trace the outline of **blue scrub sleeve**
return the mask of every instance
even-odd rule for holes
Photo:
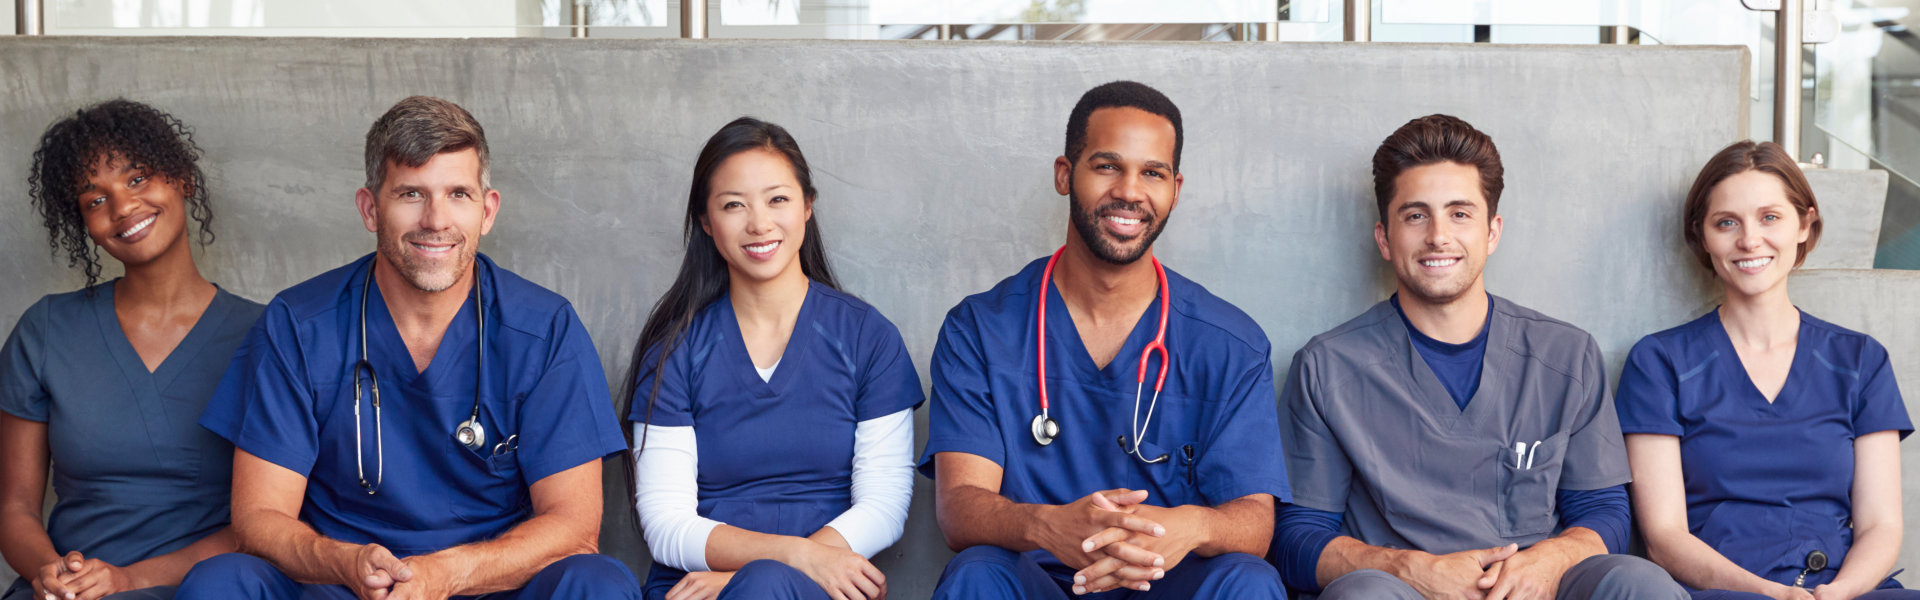
[[[634,394],[630,401],[627,421],[665,427],[693,426],[691,389],[693,354],[704,354],[700,348],[705,345],[693,343],[695,328],[689,327],[669,352],[664,364],[659,363],[660,348],[650,348],[638,374]]]
[[[1914,430],[1896,382],[1886,349],[1876,341],[1868,340],[1861,350],[1859,364],[1861,368],[1860,391],[1854,395],[1856,405],[1852,407],[1852,429],[1856,437],[1875,432],[1893,430],[1903,439]]]
[[[1322,394],[1315,376],[1317,360],[1306,349],[1295,354],[1281,394],[1281,405],[1288,415],[1284,437],[1285,464],[1292,489],[1292,502],[1302,507],[1334,512],[1344,512],[1353,472],[1353,468],[1344,448],[1330,429],[1318,407]]]
[[[236,448],[304,476],[309,475],[318,454],[318,417],[312,392],[314,387],[306,370],[291,310],[284,300],[277,298],[271,302],[239,348],[199,421],[201,426],[230,441]]]
[[[1623,484],[1631,480],[1621,429],[1608,389],[1606,375],[1599,348],[1591,336],[1584,336],[1585,348],[1577,374],[1581,396],[1563,400],[1572,403],[1579,403],[1562,463],[1560,486],[1571,489],[1596,489]]]
[[[934,477],[934,456],[941,452],[960,452],[979,456],[1005,467],[1005,455],[990,388],[985,359],[976,336],[978,328],[974,318],[964,305],[949,314],[941,330],[931,361],[932,401],[929,411],[930,432],[918,469],[925,477]],[[1038,414],[1037,391],[1007,401],[1032,401],[1034,414]]]
[[[869,310],[863,320],[859,346],[865,353],[862,372],[864,376],[855,401],[855,421],[865,421],[916,408],[924,402],[925,397],[916,371],[898,329],[875,310]]]
[[[1227,409],[1216,412],[1205,447],[1205,455],[1199,456],[1196,467],[1199,492],[1208,505],[1217,505],[1253,494],[1269,494],[1278,502],[1289,502],[1293,496],[1287,478],[1286,463],[1275,458],[1284,455],[1271,363],[1263,348],[1259,360],[1239,376],[1234,387],[1223,401]]]
[[[0,410],[22,419],[45,423],[48,419],[50,396],[42,383],[44,336],[47,300],[42,298],[23,313],[0,350]]]
[[[1621,373],[1616,401],[1616,410],[1622,431],[1629,434],[1640,433],[1679,436],[1685,432],[1678,416],[1678,371],[1656,337],[1648,336],[1637,342],[1629,353]]]
[[[1584,527],[1593,531],[1601,537],[1608,552],[1616,554],[1625,552],[1630,524],[1629,500],[1624,484],[1595,490],[1578,490],[1558,489],[1556,499],[1562,529],[1574,527]]]
[[[1327,545],[1341,535],[1344,519],[1343,514],[1288,504],[1282,506],[1278,512],[1273,554],[1269,559],[1279,571],[1284,585],[1298,592],[1317,593],[1323,590],[1317,579],[1317,564]]]
[[[570,305],[564,305],[554,318],[548,361],[536,384],[519,405],[520,430],[518,460],[526,482],[531,484],[552,475],[624,450],[626,443],[613,410],[604,372],[590,338]]]

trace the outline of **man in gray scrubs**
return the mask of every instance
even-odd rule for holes
[[[1284,440],[1295,503],[1280,510],[1272,559],[1292,589],[1322,598],[1687,598],[1686,592],[1655,564],[1621,554],[1630,520],[1623,484],[1631,479],[1598,348],[1587,332],[1487,293],[1481,276],[1485,261],[1499,245],[1503,223],[1497,213],[1504,171],[1492,139],[1458,118],[1436,114],[1411,121],[1387,138],[1375,154],[1373,168],[1380,219],[1373,234],[1381,254],[1396,270],[1398,293],[1316,339],[1296,354],[1281,394],[1291,417]]]

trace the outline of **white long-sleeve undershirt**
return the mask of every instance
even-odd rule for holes
[[[635,501],[645,539],[655,562],[690,572],[707,570],[706,549],[713,529],[722,523],[698,515],[698,442],[692,426],[664,427],[634,423],[635,440],[645,438],[644,450],[633,451],[636,466]],[[857,423],[851,474],[852,507],[827,523],[859,554],[871,558],[900,539],[911,500],[913,477],[913,411],[909,409]]]

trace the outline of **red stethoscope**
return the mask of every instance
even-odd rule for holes
[[[1170,303],[1168,293],[1169,287],[1164,267],[1156,259],[1151,259],[1157,277],[1160,306],[1158,326],[1155,338],[1143,348],[1138,365],[1135,402],[1133,407],[1132,440],[1130,444],[1127,436],[1121,436],[1119,442],[1124,452],[1146,463],[1157,463],[1169,459],[1166,453],[1150,460],[1140,454],[1139,445],[1151,420],[1167,375],[1169,362],[1165,342]],[[1046,319],[1048,291],[1053,270],[1065,248],[1064,246],[1053,254],[1044,268],[1038,296],[1038,372],[1040,413],[1031,422],[1031,433],[1038,444],[1044,446],[1051,444],[1060,434],[1060,425],[1050,417],[1046,370]],[[1142,395],[1149,359],[1156,351],[1160,357],[1160,364],[1153,395],[1147,412],[1146,425],[1142,425],[1139,415],[1138,405]]]

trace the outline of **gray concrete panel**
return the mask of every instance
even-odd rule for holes
[[[1820,208],[1823,230],[1815,250],[1808,255],[1803,267],[1809,269],[1871,269],[1875,260],[1883,217],[1887,202],[1888,172],[1878,170],[1807,169],[1805,173]]]
[[[353,216],[352,193],[362,179],[360,141],[371,120],[406,94],[436,94],[464,104],[488,127],[503,206],[499,225],[482,247],[500,263],[571,298],[590,330],[611,378],[619,377],[647,309],[669,283],[680,255],[679,229],[692,161],[705,138],[730,118],[748,113],[788,126],[809,155],[821,193],[816,212],[843,283],[897,323],[923,375],[941,318],[962,296],[982,290],[1062,243],[1066,204],[1051,191],[1049,164],[1061,150],[1065,117],[1081,91],[1105,81],[1130,77],[1157,86],[1182,106],[1186,121],[1185,191],[1159,247],[1165,262],[1250,313],[1270,335],[1278,369],[1307,338],[1350,317],[1385,295],[1391,278],[1374,249],[1369,159],[1377,143],[1405,120],[1433,112],[1455,113],[1492,134],[1507,162],[1506,237],[1487,271],[1493,292],[1588,328],[1615,364],[1639,336],[1683,321],[1710,306],[1708,279],[1681,247],[1676,206],[1705,157],[1744,134],[1746,52],[1740,48],[1480,45],[911,43],[581,40],[110,39],[0,39],[0,146],[0,196],[14,199],[0,226],[0,267],[12,284],[0,289],[0,326],[9,326],[38,295],[80,286],[81,276],[48,254],[44,233],[25,202],[24,176],[37,135],[54,119],[87,103],[116,96],[143,99],[196,127],[218,212],[219,241],[200,253],[209,277],[247,297],[265,300],[278,290],[371,250],[373,241]],[[931,489],[921,480],[904,540],[879,558],[897,598],[925,597],[948,555],[931,513]],[[645,568],[645,555],[627,513],[627,483],[609,474],[603,550]]]

